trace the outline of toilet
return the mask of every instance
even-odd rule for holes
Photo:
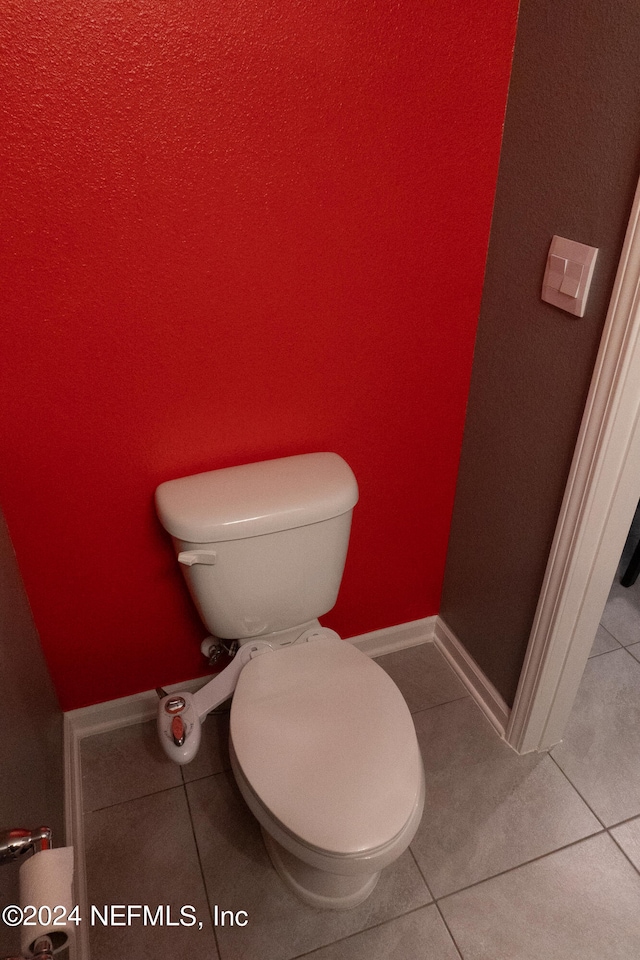
[[[403,854],[416,833],[424,806],[424,772],[412,718],[402,694],[386,672],[369,657],[317,620],[335,605],[345,564],[353,509],[359,497],[354,474],[344,460],[335,453],[312,453],[212,471],[162,483],[155,493],[159,519],[172,538],[191,596],[203,621],[215,638],[239,641],[239,650],[229,667],[191,698],[189,694],[167,696],[159,709],[159,731],[167,754],[178,762],[188,762],[198,744],[200,723],[213,706],[233,693],[230,718],[230,754],[233,773],[242,796],[259,823],[272,864],[287,886],[303,901],[318,908],[345,909],[359,905],[373,890],[382,869]]]

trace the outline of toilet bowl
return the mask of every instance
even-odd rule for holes
[[[359,496],[355,477],[345,461],[334,453],[317,453],[224,469],[162,483],[155,494],[159,517],[171,536],[191,595],[203,620],[215,637],[239,640],[240,650],[227,669],[192,697],[187,693],[164,698],[159,709],[159,733],[165,751],[179,763],[187,762],[198,748],[199,724],[215,705],[233,692],[230,721],[230,762],[241,794],[260,825],[270,860],[285,884],[303,901],[319,908],[344,909],[356,906],[372,893],[381,870],[404,853],[419,826],[424,804],[424,771],[413,722],[405,700],[394,682],[376,662],[317,621],[335,604],[345,562],[353,508]]]
[[[399,689],[380,666],[347,642],[321,635],[309,643],[297,644],[251,661],[241,673],[231,707],[230,752],[233,771],[242,796],[260,824],[272,863],[286,884],[304,901],[316,907],[342,909],[356,906],[371,893],[382,869],[398,858],[411,842],[421,819],[424,801],[423,767],[411,716]]]

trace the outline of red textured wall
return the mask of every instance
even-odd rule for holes
[[[335,450],[351,463],[361,488],[341,598],[325,622],[347,636],[432,614],[438,607],[494,191],[518,0],[451,4],[450,0],[250,0],[171,3],[160,0],[17,0],[4,8],[0,25],[5,81],[0,106],[3,273],[0,496],[47,659],[64,709],[119,696],[201,673],[199,641],[205,633],[190,605],[168,540],[155,520],[151,496],[159,481],[206,469],[313,450]]]

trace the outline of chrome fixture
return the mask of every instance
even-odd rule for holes
[[[204,657],[207,658],[209,666],[214,666],[225,653],[231,660],[237,652],[239,645],[238,640],[233,640],[228,643],[221,639],[210,636],[201,642],[201,651]]]
[[[52,846],[52,830],[48,827],[44,826],[31,830],[24,828],[17,828],[0,831],[0,865],[12,862],[31,851],[46,850]]]

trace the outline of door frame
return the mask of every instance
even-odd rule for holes
[[[640,183],[636,192],[593,376],[516,696],[505,734],[506,741],[519,753],[547,750],[562,739],[640,494]]]

